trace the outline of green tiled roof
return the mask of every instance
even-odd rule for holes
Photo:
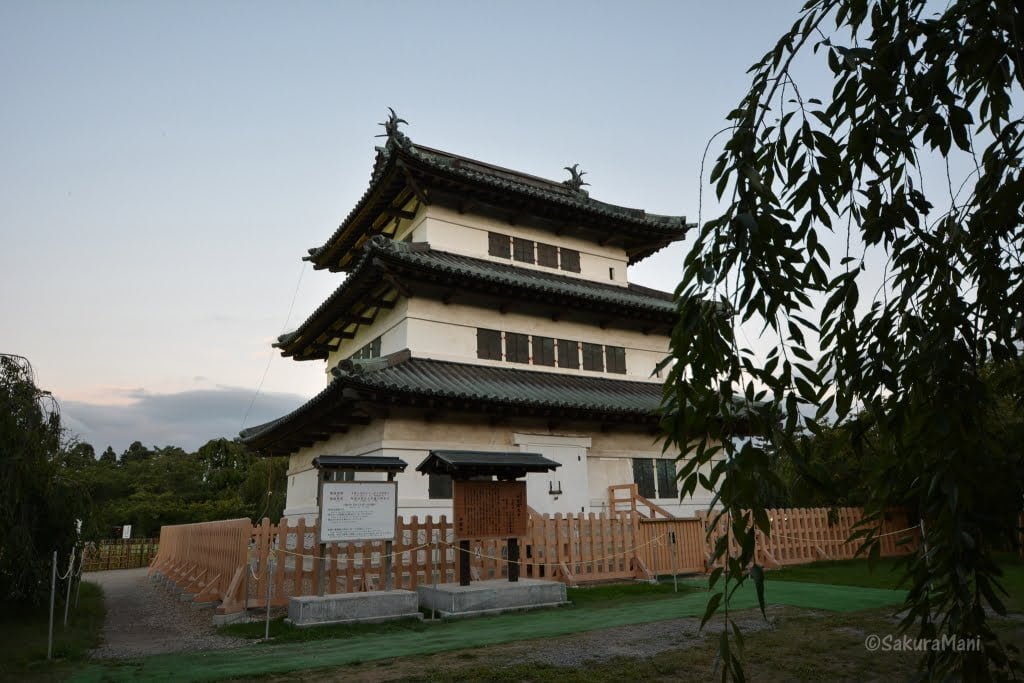
[[[676,309],[672,294],[631,284],[625,287],[434,250],[428,244],[396,242],[378,234],[365,243],[362,255],[349,277],[294,331],[280,337],[277,344],[284,355],[304,359],[326,358],[327,352],[323,346],[335,334],[329,329],[341,314],[350,313],[352,307],[365,300],[368,290],[382,282],[381,273],[392,273],[412,289],[417,282],[443,283],[483,296],[547,303],[564,310],[583,311],[610,316],[611,324],[638,323],[667,332],[675,321]]]
[[[685,217],[653,214],[592,199],[586,192],[575,190],[562,183],[503,168],[450,153],[414,144],[403,135],[398,139],[389,139],[387,145],[379,148],[369,187],[335,232],[322,246],[310,249],[307,257],[317,269],[350,270],[354,259],[350,253],[364,234],[374,234],[373,223],[408,186],[410,177],[418,178],[419,188],[428,192],[437,187],[518,212],[522,211],[615,237],[623,241],[632,264],[683,237],[689,226]]]
[[[272,422],[244,430],[240,434],[244,442],[269,454],[286,454],[322,439],[348,422],[365,424],[368,419],[359,412],[359,403],[433,406],[462,412],[520,416],[543,416],[551,419],[623,423],[652,427],[659,423],[656,411],[663,396],[660,383],[605,378],[597,376],[469,364],[410,357],[407,351],[388,357],[366,361],[345,361],[333,370],[334,378],[328,387],[292,413]]]

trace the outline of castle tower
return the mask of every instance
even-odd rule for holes
[[[683,236],[688,227],[684,217],[656,215],[591,199],[576,165],[568,168],[571,178],[560,183],[412,143],[398,128],[402,121],[391,114],[385,146],[378,148],[369,187],[333,235],[306,257],[318,269],[348,274],[335,291],[295,330],[276,343],[284,357],[326,363],[327,387],[291,414],[241,432],[242,440],[264,456],[289,456],[286,517],[316,515],[316,475],[311,459],[321,454],[398,456],[415,466],[433,449],[540,453],[562,464],[556,472],[527,476],[528,500],[538,512],[606,511],[610,485],[637,483],[640,494],[676,515],[687,516],[708,504],[710,494],[679,503],[673,451],[662,453],[656,411],[663,393],[657,366],[666,356],[675,313],[672,294],[630,284],[627,268]],[[442,476],[425,477],[410,469],[399,477],[399,510],[404,516],[451,513],[451,483]]]

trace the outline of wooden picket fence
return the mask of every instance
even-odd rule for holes
[[[526,578],[553,578],[573,585],[582,581],[601,581],[650,576],[635,554],[639,538],[634,517],[627,515],[586,514],[570,515],[533,515],[530,519],[527,536],[521,539],[520,575]],[[317,594],[322,556],[317,542],[318,526],[301,520],[294,525],[273,525],[266,518],[253,531],[250,547],[251,564],[244,588],[235,600],[251,608],[266,607],[267,581],[271,581],[271,606],[286,606],[290,597]],[[458,550],[453,524],[444,515],[437,519],[396,519],[396,535],[391,548],[393,587],[414,590],[418,585],[457,581]],[[327,545],[325,593],[343,593],[384,589],[386,547],[381,541]],[[506,541],[494,539],[470,540],[471,572],[473,580],[506,578],[508,565]]]
[[[239,519],[168,526],[161,527],[159,551],[150,568],[149,575],[158,574],[174,584],[181,592],[192,595],[195,602],[221,602],[217,609],[222,613],[233,613],[245,608],[237,602],[247,564],[249,543],[253,533],[252,523],[248,518]]]
[[[862,508],[835,508],[831,513],[828,508],[789,508],[771,509],[767,511],[771,525],[771,535],[766,537],[759,529],[755,531],[755,562],[769,568],[828,560],[853,559],[862,541],[847,541],[864,517]],[[918,526],[909,524],[906,512],[894,510],[887,513],[877,531],[880,543],[880,554],[885,557],[909,554],[916,549],[919,538]],[[728,517],[723,517],[713,526],[706,514],[700,517],[708,532],[708,553],[722,535],[727,533],[729,522]],[[730,554],[739,554],[739,543],[733,534],[729,537]]]
[[[321,568],[325,566],[324,587],[326,594],[381,590],[386,586],[387,549],[382,541],[327,545],[326,562],[322,562],[317,523],[271,524],[267,518],[254,527],[248,519],[163,527],[158,555],[151,568],[200,602],[219,601],[218,613],[228,614],[266,606],[269,585],[271,606],[286,606],[291,597],[318,594]],[[712,547],[726,530],[724,521],[712,527],[706,518],[649,518],[638,512],[540,515],[532,510],[526,536],[520,539],[520,576],[556,580],[573,584],[708,571]],[[767,567],[853,557],[857,544],[845,542],[863,511],[845,507],[830,521],[827,509],[770,509],[773,532],[767,540],[758,532],[758,561]],[[391,547],[392,587],[413,590],[419,585],[457,581],[458,551],[452,523],[443,517],[396,519],[396,536]],[[470,540],[471,572],[475,580],[507,577],[506,542],[493,539]],[[882,555],[909,553],[916,542],[916,529],[907,529],[906,515],[894,511],[883,523]]]
[[[148,567],[157,554],[160,539],[154,538],[139,538],[137,539],[107,539],[96,542],[86,543],[83,548],[82,571],[88,572],[106,570]]]
[[[705,571],[709,549],[705,535],[705,523],[699,518],[675,518],[671,519],[643,519],[639,520],[640,544],[644,551],[643,560],[651,575],[697,573]]]

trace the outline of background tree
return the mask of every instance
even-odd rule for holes
[[[131,523],[133,536],[158,536],[161,525],[166,525],[245,517],[256,519],[266,516],[277,522],[284,509],[287,462],[286,458],[257,458],[238,442],[220,438],[211,440],[191,454],[175,446],[147,448],[137,441],[130,446],[116,464],[106,455],[114,452],[109,448],[98,461],[79,456],[93,450],[88,444],[78,444],[71,452],[76,455],[64,458],[65,475],[79,484],[87,499],[88,512],[84,514],[83,536],[88,540],[112,537],[118,528]]]
[[[62,450],[60,417],[55,400],[36,386],[30,363],[20,356],[0,354],[0,597],[6,604],[23,605],[41,602],[48,593],[53,550],[57,550],[63,560],[77,541],[76,521],[82,514],[82,495],[74,481],[65,476],[60,464],[65,455]]]
[[[726,207],[721,215],[703,224],[685,263],[672,346],[673,366],[666,388],[664,425],[669,439],[685,452],[696,447],[682,468],[683,492],[695,490],[700,464],[716,462],[708,481],[716,490],[742,549],[711,582],[764,581],[755,558],[753,525],[770,532],[761,494],[779,481],[769,459],[775,451],[806,472],[811,443],[801,433],[821,434],[827,417],[860,414],[883,444],[864,470],[866,509],[876,520],[890,504],[911,505],[925,522],[924,543],[908,561],[909,589],[903,626],[926,638],[945,635],[984,642],[983,652],[928,651],[920,664],[929,675],[982,679],[1007,672],[1013,653],[988,628],[986,609],[1001,613],[999,571],[991,551],[1011,539],[1021,503],[1019,457],[1000,449],[990,421],[1001,400],[983,378],[986,366],[1017,361],[1024,327],[1023,121],[1013,103],[1024,88],[1024,10],[1021,3],[954,1],[941,6],[919,0],[810,0],[793,26],[753,68],[750,90],[729,117],[728,137],[709,178]],[[805,92],[793,71],[824,63],[832,76],[830,92]],[[739,347],[733,323],[759,326],[766,350]],[[722,648],[724,677],[741,671],[727,622]],[[878,549],[869,523],[861,536],[875,558]],[[761,439],[733,441],[741,424]],[[709,602],[709,614],[729,600],[721,591]],[[1020,383],[1010,390],[1011,403],[1021,404]]]

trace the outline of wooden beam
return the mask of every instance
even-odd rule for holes
[[[388,223],[380,230],[380,234],[387,236],[392,237],[397,234],[401,219],[396,216],[393,220]]]
[[[381,212],[385,215],[398,219],[403,219],[410,220],[415,218],[415,212],[394,207],[390,207]]]
[[[397,303],[393,300],[378,299],[367,304],[367,309],[372,308],[376,308],[384,310],[390,310],[394,308]]]
[[[425,205],[430,205],[430,202],[426,193],[422,190],[409,169],[402,161],[398,161],[397,166],[402,172],[418,200]]]
[[[354,315],[347,314],[339,316],[334,323],[327,330],[333,330],[342,329],[337,326],[338,323],[343,323],[341,327],[351,324],[371,324],[374,320],[376,316],[368,315]]]
[[[618,234],[610,234],[610,235],[598,241],[599,246],[604,246],[613,245],[617,243],[621,244],[622,240],[622,236]]]
[[[388,283],[403,296],[407,298],[412,298],[413,295],[407,286],[397,280],[392,273],[386,272],[382,274],[384,280]]]

